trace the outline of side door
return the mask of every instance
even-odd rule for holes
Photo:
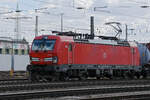
[[[132,58],[132,66],[136,65],[135,64],[135,48],[132,47],[131,50],[132,56],[131,60]]]
[[[73,62],[73,45],[70,43],[69,42],[68,49],[68,64],[72,64]]]

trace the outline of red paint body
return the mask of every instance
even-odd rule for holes
[[[74,59],[74,63],[77,64],[77,63],[80,64],[96,64],[113,65],[133,65],[138,66],[139,64],[139,55],[138,50],[137,48],[133,48],[135,49],[135,53],[133,54],[132,55],[131,49],[130,47],[116,46],[109,45],[95,44],[97,45],[89,44],[76,44],[76,46],[74,50],[75,51],[74,54],[75,54]],[[133,55],[133,60],[132,58]]]
[[[46,51],[48,52],[40,51],[36,52],[31,50],[30,53],[30,57],[35,57],[40,58],[40,61],[36,62],[37,61],[31,61],[31,64],[36,65],[53,65],[52,61],[46,62],[44,62],[43,58],[48,58],[56,56],[58,57],[58,62],[54,65],[71,64],[85,64],[104,65],[126,65],[139,66],[140,62],[139,58],[140,59],[138,48],[135,46],[133,47],[129,46],[125,46],[102,44],[98,43],[94,44],[95,43],[76,42],[72,39],[74,38],[70,36],[59,36],[47,35],[48,39],[55,39],[56,41],[53,51]],[[72,46],[72,51],[69,51],[68,47],[70,43]],[[35,39],[42,39],[43,36],[38,36],[40,37],[36,37]],[[134,52],[133,50],[134,47]]]

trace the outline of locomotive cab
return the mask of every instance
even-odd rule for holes
[[[48,38],[48,36],[43,36],[45,37],[35,39],[32,44],[30,55],[30,58],[31,64],[38,65],[44,65],[53,64],[57,63],[57,59],[58,61],[56,54],[55,56],[56,52],[55,48],[56,42],[57,39],[53,38]]]
[[[68,65],[71,65],[73,58],[72,60],[73,55],[72,51],[72,45],[73,39],[72,37],[62,36],[61,37],[56,35],[44,35],[36,37],[35,38],[33,41],[30,52],[30,65],[27,66],[27,70],[29,74],[29,80],[31,80],[31,81],[44,79],[49,80],[57,80],[58,78],[63,79],[65,76],[66,69],[68,69]]]
[[[59,39],[57,36],[45,35],[41,35],[43,36],[39,36],[34,39],[31,47],[29,55],[30,55],[30,65],[27,66],[27,70],[29,74],[29,80],[35,81],[33,80],[38,80],[42,79],[43,78],[48,78],[46,77],[50,78],[53,77],[54,76],[53,74],[58,67],[57,68],[58,63],[57,47],[59,43],[60,42],[56,42],[60,40]],[[47,77],[49,76],[51,76],[51,77]],[[42,75],[42,78],[41,77]]]

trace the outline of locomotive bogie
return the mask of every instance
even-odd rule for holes
[[[142,75],[141,71],[142,71],[141,67],[139,66],[118,66],[98,65],[73,65],[67,66],[69,65],[53,66],[32,66],[30,65],[27,70],[31,72],[29,73],[33,73],[36,74],[36,77],[34,76],[30,76],[37,80],[44,79],[56,80],[57,79],[63,80],[67,79],[64,77],[67,77],[69,79],[73,78],[86,79],[89,77],[95,77],[99,79],[100,78],[110,78],[119,77],[123,78],[127,77],[132,78],[130,77],[134,76],[138,77]],[[38,76],[42,76],[41,78],[37,77]]]

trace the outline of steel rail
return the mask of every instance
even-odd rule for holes
[[[130,92],[134,92],[141,91],[139,92],[146,91],[150,91],[150,85],[142,85],[144,86],[139,85],[137,86],[113,86],[107,87],[109,86],[104,87],[100,86],[101,87],[95,87],[97,86],[92,87],[72,88],[59,89],[43,90],[39,91],[39,90],[32,91],[28,91],[12,93],[0,93],[0,100],[7,100],[5,99],[9,100],[26,99],[38,98],[47,97],[53,98],[55,97],[72,96],[78,96],[85,95],[96,94],[113,93]]]
[[[63,82],[59,83],[61,82],[45,83],[30,83],[26,82],[28,83],[25,82],[21,84],[15,83],[17,84],[1,85],[0,86],[0,93],[15,91],[31,90],[35,90],[39,89],[37,90],[44,89],[52,89],[63,88],[76,87],[91,86],[112,86],[116,85],[119,86],[134,85],[138,85],[136,84],[142,85],[140,84],[145,85],[149,85],[150,83],[150,81],[148,80],[143,81],[145,80],[138,81],[140,80],[137,81],[135,80],[133,81],[85,81],[87,82],[83,81],[79,82],[80,81],[70,82]]]
[[[62,81],[48,82],[49,81],[45,82],[44,81],[34,82],[30,82],[29,80],[25,79],[16,79],[12,80],[6,80],[0,81],[0,86],[3,85],[12,85],[16,84],[14,85],[19,84],[30,84],[45,83],[59,84],[66,83],[64,84],[69,83],[67,84],[76,83],[85,83],[94,84],[92,83],[99,84],[106,84],[104,83],[108,84],[112,83],[113,84],[118,84],[119,83],[124,84],[141,83],[141,84],[146,83],[150,83],[150,80],[148,79],[137,79],[139,80],[136,79],[132,80],[134,79],[120,80],[97,80],[91,79],[82,81],[80,80],[76,80],[66,81]]]

